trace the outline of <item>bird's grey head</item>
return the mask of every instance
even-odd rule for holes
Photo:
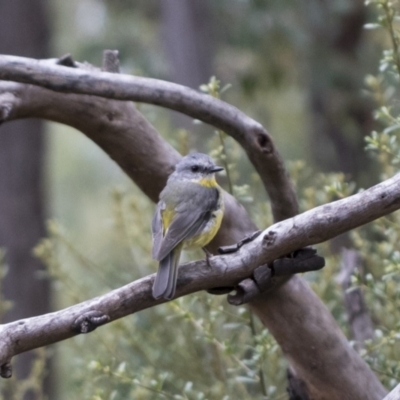
[[[223,170],[223,168],[215,165],[212,159],[208,155],[201,153],[192,153],[182,158],[182,159],[176,166],[175,171],[173,175],[178,176],[181,178],[194,179],[199,179],[211,176],[215,173],[219,171]]]

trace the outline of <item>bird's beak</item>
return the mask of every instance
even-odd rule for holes
[[[219,166],[215,166],[209,171],[212,173],[214,173],[224,170],[224,168]]]

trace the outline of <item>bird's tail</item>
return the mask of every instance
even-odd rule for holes
[[[179,260],[182,248],[180,244],[170,252],[165,258],[160,261],[158,270],[153,287],[153,297],[156,299],[162,297],[166,299],[172,299],[175,293],[177,280],[177,275]]]

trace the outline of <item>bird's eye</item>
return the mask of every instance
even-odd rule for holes
[[[196,166],[192,166],[191,169],[192,172],[198,172],[200,168],[199,166],[195,165]]]

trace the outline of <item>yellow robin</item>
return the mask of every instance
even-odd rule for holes
[[[176,287],[178,265],[182,249],[187,248],[204,247],[213,239],[220,227],[224,210],[223,193],[215,178],[215,173],[224,169],[215,165],[213,161],[209,156],[199,153],[194,153],[186,156],[176,165],[176,169],[169,177],[166,185],[161,194],[152,222],[153,244],[153,258],[159,261],[159,267],[153,287],[153,297],[157,299],[161,297],[168,299],[174,298]]]

